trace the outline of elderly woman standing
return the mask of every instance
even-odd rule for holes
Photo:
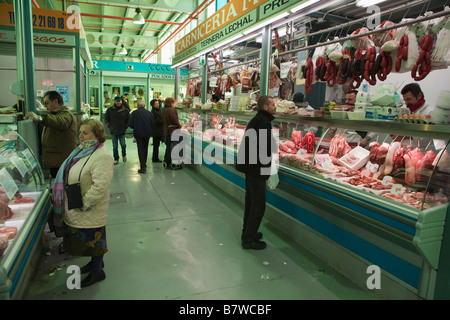
[[[174,131],[181,128],[181,124],[179,123],[177,111],[174,107],[175,99],[170,97],[165,100],[163,109],[162,114],[163,126],[166,149],[163,164],[165,168],[170,169],[181,169],[181,166],[172,163],[172,150],[178,142],[172,140],[171,138]]]
[[[90,256],[91,260],[88,264],[81,268],[81,273],[90,272],[88,276],[81,281],[81,287],[85,287],[106,278],[103,269],[103,255],[108,251],[106,240],[106,220],[110,197],[109,188],[113,174],[113,160],[104,143],[106,139],[105,131],[102,123],[94,119],[87,119],[81,123],[79,136],[80,144],[69,156],[65,161],[58,172],[53,189],[54,211],[54,222],[61,235],[63,234],[65,248],[71,255]],[[66,186],[78,183],[80,186],[82,202],[76,207],[69,209],[70,192],[66,192]]]

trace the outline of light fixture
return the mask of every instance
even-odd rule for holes
[[[123,44],[120,46],[122,47],[120,51],[119,52],[120,55],[127,55],[128,52],[127,51]]]
[[[356,2],[356,6],[361,7],[367,7],[378,4],[379,3],[386,1],[384,0],[357,0]]]
[[[145,23],[145,20],[142,14],[141,15],[141,10],[138,6],[135,11],[136,13],[136,14],[133,19],[133,23],[136,24],[141,24],[141,25]]]

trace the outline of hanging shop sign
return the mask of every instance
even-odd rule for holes
[[[175,69],[172,68],[171,65],[165,64],[146,63],[122,61],[102,60],[94,59],[92,62],[93,66],[93,70],[123,71],[143,72],[150,73],[164,74],[175,75]],[[180,75],[187,75],[187,69],[180,69]]]
[[[32,21],[33,29],[52,31],[63,32],[70,32],[79,33],[80,29],[79,24],[75,23],[71,13],[63,11],[54,10],[37,8],[32,8]],[[0,4],[0,26],[15,27],[15,23],[14,6],[9,4]]]
[[[309,2],[317,2],[317,0],[305,0],[301,1],[295,0],[232,0],[192,31],[175,43],[175,55],[172,59],[172,64],[177,64],[220,43],[249,29],[258,23],[262,23],[266,20],[299,5],[305,4]]]
[[[312,0],[305,0],[301,1],[295,0],[281,0],[279,1],[269,1],[259,6],[259,21],[261,21],[267,18],[269,18],[281,12],[286,12],[288,8],[292,7],[294,4],[299,5]]]
[[[175,55],[177,55],[216,32],[228,25],[259,6],[269,0],[232,0],[208,18],[196,28],[181,39],[175,43]],[[284,0],[276,0],[280,2]]]
[[[72,35],[57,34],[57,35],[33,32],[33,43],[36,45],[42,45],[65,46],[71,46],[71,47],[75,46],[76,41],[74,36]],[[9,42],[16,43],[16,36],[15,31],[11,30],[2,30],[0,33],[0,42]]]
[[[165,80],[175,80],[175,74],[166,74],[150,73],[149,76],[150,79]],[[180,75],[179,78],[181,80],[186,80],[188,79],[188,75],[186,74],[182,74],[184,75]]]

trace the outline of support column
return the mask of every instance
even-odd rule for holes
[[[25,101],[24,112],[32,111],[36,112],[35,103],[35,82],[34,71],[35,67],[34,62],[34,55],[33,34],[31,1],[21,1],[15,0],[15,9],[20,9],[15,12],[16,21],[18,20],[22,25],[21,42],[17,41],[17,46],[22,46],[22,61],[24,77],[23,76],[24,84],[24,93]],[[18,34],[17,29],[16,30],[16,37]],[[18,23],[15,23],[16,27],[17,28]],[[20,19],[17,19],[18,15]]]
[[[271,43],[271,28],[269,24],[263,28],[262,33],[261,61],[260,76],[261,76],[260,85],[260,96],[268,94],[269,72],[270,65]]]
[[[206,53],[204,59],[205,62],[203,66],[202,75],[202,84],[201,99],[201,103],[204,104],[206,103],[207,93],[207,65],[208,53]]]

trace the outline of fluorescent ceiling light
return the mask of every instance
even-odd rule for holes
[[[127,55],[128,52],[127,51],[123,44],[122,43],[122,47],[120,51],[119,52],[120,55]]]
[[[136,14],[133,19],[133,23],[136,24],[141,24],[141,25],[145,23],[145,20],[142,14],[141,13],[141,9],[139,7],[135,9],[136,13]]]
[[[386,1],[384,0],[357,0],[356,2],[356,6],[361,7],[367,7]]]
[[[298,6],[291,9],[289,10],[293,13],[294,13],[311,5],[319,1],[320,0],[310,0],[308,1],[303,3]],[[384,0],[380,0],[382,1],[384,1]],[[381,1],[379,0],[377,0],[379,1]]]

